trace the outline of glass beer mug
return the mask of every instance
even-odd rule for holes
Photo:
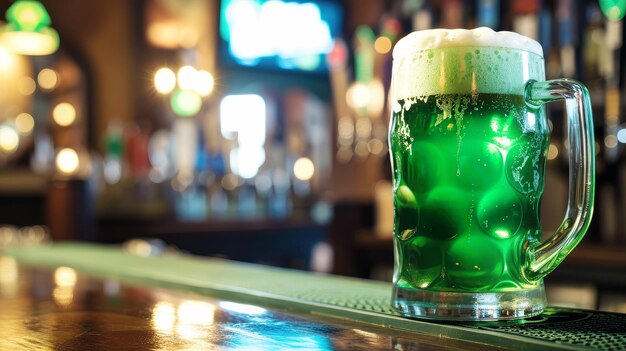
[[[394,208],[394,248],[395,260],[392,303],[404,316],[458,320],[494,320],[530,317],[541,313],[546,303],[542,278],[554,269],[581,240],[591,220],[594,192],[594,143],[591,107],[586,87],[570,79],[545,80],[543,50],[538,42],[512,32],[495,32],[487,27],[471,30],[431,30],[415,32],[400,40],[395,46],[391,88],[392,119],[389,136],[393,174]],[[543,103],[565,99],[568,125],[569,161],[569,196],[565,221],[551,237],[543,242],[539,214],[549,136]]]

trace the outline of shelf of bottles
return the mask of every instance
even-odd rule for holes
[[[270,117],[272,109],[271,102],[259,94],[234,94],[211,98],[212,74],[185,64],[175,73],[173,69],[165,67],[158,70],[154,75],[155,90],[163,95],[162,103],[170,108],[171,122],[168,126],[150,131],[133,124],[125,125],[112,121],[106,132],[106,146],[102,172],[104,188],[100,193],[98,204],[100,214],[107,216],[137,216],[152,217],[170,215],[181,221],[195,221],[241,219],[282,219],[293,216],[309,219],[313,208],[317,209],[317,215],[324,211],[322,203],[316,206],[313,191],[317,190],[323,177],[324,163],[323,150],[319,150],[324,144],[322,126],[311,123],[302,126],[295,141],[300,146],[291,151],[272,137],[277,127]],[[217,116],[210,115],[209,107],[217,104]],[[323,108],[309,103],[308,109]],[[306,136],[303,127],[308,129]]]

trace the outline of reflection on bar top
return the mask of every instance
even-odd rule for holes
[[[626,314],[550,308],[539,317],[515,322],[478,324],[436,323],[402,318],[390,307],[391,285],[387,283],[360,279],[324,275],[217,259],[180,255],[167,255],[143,258],[131,255],[113,246],[69,243],[35,247],[9,248],[6,253],[25,263],[50,267],[67,266],[94,276],[114,278],[127,282],[155,287],[175,288],[223,299],[263,307],[302,312],[420,333],[435,335],[445,338],[464,340],[508,348],[514,342],[517,348],[533,350],[548,349],[575,349],[581,345],[601,349],[616,345],[626,349]]]

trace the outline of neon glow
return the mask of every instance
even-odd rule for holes
[[[234,58],[242,64],[251,65],[256,65],[260,59],[275,57],[278,65],[283,68],[292,69],[314,70],[318,68],[322,61],[320,56],[328,54],[333,46],[333,40],[329,23],[322,18],[322,13],[319,5],[313,2],[294,3],[275,0],[261,2],[256,0],[231,0],[224,3],[223,8],[224,24],[220,30],[222,37],[229,42],[229,49]]]
[[[599,4],[603,13],[608,20],[613,21],[619,21],[625,17],[626,13],[626,0],[599,0]]]
[[[5,27],[2,35],[2,39],[7,46],[14,52],[18,54],[29,55],[46,55],[54,53],[59,48],[59,37],[57,32],[50,27],[51,21],[50,17],[45,8],[39,1],[31,0],[18,0],[13,3],[7,11],[6,16],[8,23]]]

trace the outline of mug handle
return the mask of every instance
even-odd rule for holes
[[[523,274],[528,281],[538,281],[557,267],[582,239],[589,226],[591,220],[593,209],[595,185],[595,166],[594,133],[593,120],[590,99],[587,89],[579,82],[569,79],[556,79],[542,82],[530,81],[526,84],[525,93],[526,103],[532,108],[538,108],[545,103],[564,99],[567,116],[569,147],[569,193],[567,209],[564,221],[550,238],[538,245],[526,247]]]

